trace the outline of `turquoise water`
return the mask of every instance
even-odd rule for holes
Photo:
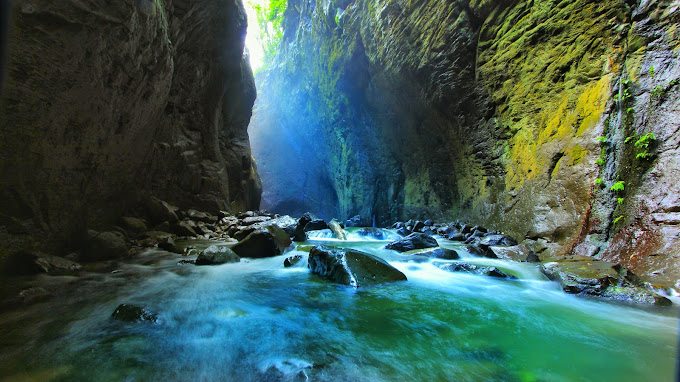
[[[293,268],[283,268],[284,257],[307,252],[293,251],[278,257],[217,266],[176,265],[181,256],[158,251],[146,252],[134,263],[120,265],[117,273],[93,273],[83,278],[42,278],[70,289],[61,298],[0,315],[0,375],[2,380],[111,381],[275,381],[284,380],[354,381],[673,381],[676,352],[677,311],[673,309],[645,309],[579,298],[562,293],[556,284],[544,279],[534,265],[475,258],[465,259],[480,264],[491,264],[522,278],[511,281],[441,271],[429,262],[414,262],[410,257],[382,249],[386,242],[366,241],[351,234],[349,243],[341,243],[321,237],[304,244],[328,242],[359,248],[382,257],[406,274],[409,281],[356,290],[330,283],[309,274],[305,260]],[[109,318],[119,303],[138,303],[160,314],[159,324],[125,324]]]

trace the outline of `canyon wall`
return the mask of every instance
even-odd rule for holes
[[[35,247],[57,253],[67,251],[86,229],[102,229],[115,224],[120,216],[140,208],[153,196],[182,208],[195,208],[208,211],[253,209],[259,206],[261,187],[251,156],[247,128],[256,95],[253,76],[243,49],[247,23],[242,1],[194,0],[67,0],[61,1],[24,0],[13,2],[10,20],[8,65],[0,107],[0,230],[3,252],[20,246]]]
[[[264,184],[263,205],[275,211],[298,214],[306,210],[344,219],[359,214],[368,222],[373,215],[380,225],[407,218],[461,219],[505,231],[525,241],[544,257],[572,253],[618,261],[641,275],[669,285],[680,279],[680,225],[680,190],[676,180],[680,171],[679,56],[678,3],[670,0],[629,1],[409,0],[289,0],[282,46],[270,68],[258,79],[260,99],[249,131]]]

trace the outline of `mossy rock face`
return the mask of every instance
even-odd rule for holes
[[[290,0],[284,41],[275,63],[260,77],[261,103],[250,129],[254,150],[262,159],[266,206],[299,216],[285,208],[317,210],[324,217],[375,216],[378,225],[411,218],[458,218],[504,231],[514,237],[546,240],[549,244],[542,255],[603,254],[649,277],[673,284],[680,278],[676,247],[680,242],[673,224],[655,220],[641,211],[668,214],[680,210],[680,200],[662,196],[680,164],[672,139],[677,128],[678,86],[671,81],[680,77],[679,20],[672,0],[662,0],[636,5],[617,0],[533,1],[479,0],[438,2],[423,0],[402,1],[358,0],[347,6],[339,26],[321,1]],[[651,131],[660,139],[651,160],[641,164],[626,137]],[[628,182],[624,204],[620,208],[608,187],[594,185],[597,178],[610,185],[620,177]],[[622,75],[630,80],[630,98],[624,105],[613,99],[620,89]],[[636,249],[627,249],[637,236],[650,231],[662,232]],[[659,86],[662,94],[652,100],[651,91]],[[627,217],[614,225],[612,215]],[[619,236],[622,226],[636,224]],[[607,145],[595,140],[606,135]],[[629,105],[634,110],[625,118]]]
[[[316,246],[310,251],[309,258],[309,267],[312,273],[330,281],[341,284],[351,286],[356,288],[370,286],[383,283],[407,280],[406,276],[401,272],[387,263],[387,262],[373,255],[355,250],[335,248],[323,246]]]

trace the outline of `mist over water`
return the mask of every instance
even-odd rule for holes
[[[406,380],[437,381],[671,381],[674,374],[677,328],[676,310],[645,309],[584,299],[564,294],[556,284],[545,280],[533,264],[474,258],[446,240],[440,244],[460,251],[464,261],[495,266],[520,278],[516,281],[442,271],[430,262],[382,249],[387,241],[364,240],[351,229],[348,242],[341,243],[318,233],[304,245],[319,244],[341,245],[366,251],[384,258],[408,276],[408,281],[357,290],[327,282],[309,273],[305,259],[291,269],[282,267],[286,256],[308,253],[295,250],[277,257],[216,266],[176,265],[181,256],[159,251],[144,253],[136,264],[126,264],[113,274],[93,274],[80,280],[61,280],[76,288],[72,296],[0,315],[2,359],[0,375],[38,379],[47,376],[59,381],[111,380],[246,381],[310,380],[325,381],[383,381]],[[109,317],[119,303],[137,303],[159,314],[159,323],[122,323]]]

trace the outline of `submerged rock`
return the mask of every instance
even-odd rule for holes
[[[131,323],[134,322],[149,322],[154,323],[158,322],[158,317],[156,313],[152,312],[145,308],[136,305],[128,304],[121,304],[116,308],[111,317],[118,320]]]
[[[324,246],[315,246],[310,252],[308,266],[312,273],[330,281],[341,284],[352,286],[356,288],[390,282],[407,280],[405,275],[382,259],[370,254],[350,249],[333,248]]]
[[[284,267],[291,267],[297,264],[304,257],[301,255],[295,255],[289,257],[284,260]]]
[[[418,249],[422,249],[434,247],[438,247],[438,244],[436,240],[430,236],[422,233],[413,233],[401,239],[388,244],[385,249],[389,249],[401,252],[405,252],[414,250]]]
[[[229,263],[240,262],[240,257],[231,249],[226,246],[220,246],[214,245],[207,248],[200,253],[197,258],[195,262],[196,265],[215,265]]]
[[[440,269],[451,272],[459,272],[468,273],[487,276],[499,278],[516,279],[516,277],[501,271],[497,268],[492,266],[484,267],[486,266],[479,266],[467,263],[454,263],[450,264],[443,264],[439,265]]]
[[[370,237],[377,240],[382,240],[386,237],[382,229],[369,227],[370,228],[362,228],[356,231],[357,234],[363,237]]]
[[[565,292],[585,296],[591,296],[610,300],[661,305],[671,305],[670,300],[644,287],[643,283],[630,271],[618,264],[597,260],[589,257],[573,255],[564,257],[547,259],[539,269],[549,278],[559,282]]]
[[[258,258],[271,257],[281,255],[284,251],[292,243],[290,237],[282,229],[275,225],[270,225],[256,230],[251,233],[245,238],[236,244],[232,249],[239,257]]]

